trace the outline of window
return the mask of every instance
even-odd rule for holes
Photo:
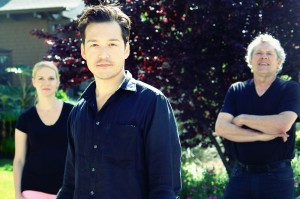
[[[9,50],[0,49],[0,84],[6,84],[9,76],[9,75],[6,71],[5,73],[5,68],[13,66],[12,65],[12,58],[11,51]]]
[[[12,63],[12,60],[11,51],[9,50],[0,49],[0,73],[3,73],[4,72],[6,67],[11,67]]]

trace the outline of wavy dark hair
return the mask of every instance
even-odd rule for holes
[[[81,15],[77,21],[77,26],[80,33],[83,44],[85,41],[85,31],[87,26],[91,23],[97,23],[115,21],[120,25],[122,33],[122,37],[124,41],[125,45],[126,45],[129,40],[131,25],[131,21],[129,17],[122,11],[120,6],[115,4],[108,4],[104,5],[101,5],[91,6],[84,10],[82,15]]]

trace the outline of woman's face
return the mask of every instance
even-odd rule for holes
[[[55,93],[59,85],[59,81],[57,77],[56,72],[52,69],[47,67],[43,67],[37,70],[35,75],[32,79],[32,83],[33,85],[36,89],[38,96],[50,96],[55,95]]]

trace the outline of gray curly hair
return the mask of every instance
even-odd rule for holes
[[[245,57],[246,63],[247,61],[248,66],[251,70],[252,72],[252,64],[251,66],[250,61],[252,58],[253,52],[256,46],[257,46],[262,43],[268,43],[274,46],[278,59],[282,60],[281,61],[281,63],[277,70],[277,74],[278,73],[282,70],[283,64],[284,63],[286,58],[286,54],[284,50],[279,41],[280,40],[275,39],[272,35],[268,34],[261,34],[254,38],[254,40],[248,45],[247,49],[247,53]]]

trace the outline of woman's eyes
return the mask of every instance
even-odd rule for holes
[[[49,80],[55,80],[55,78],[54,77],[50,77],[50,78],[47,79]],[[44,78],[38,78],[38,80],[44,80]]]

